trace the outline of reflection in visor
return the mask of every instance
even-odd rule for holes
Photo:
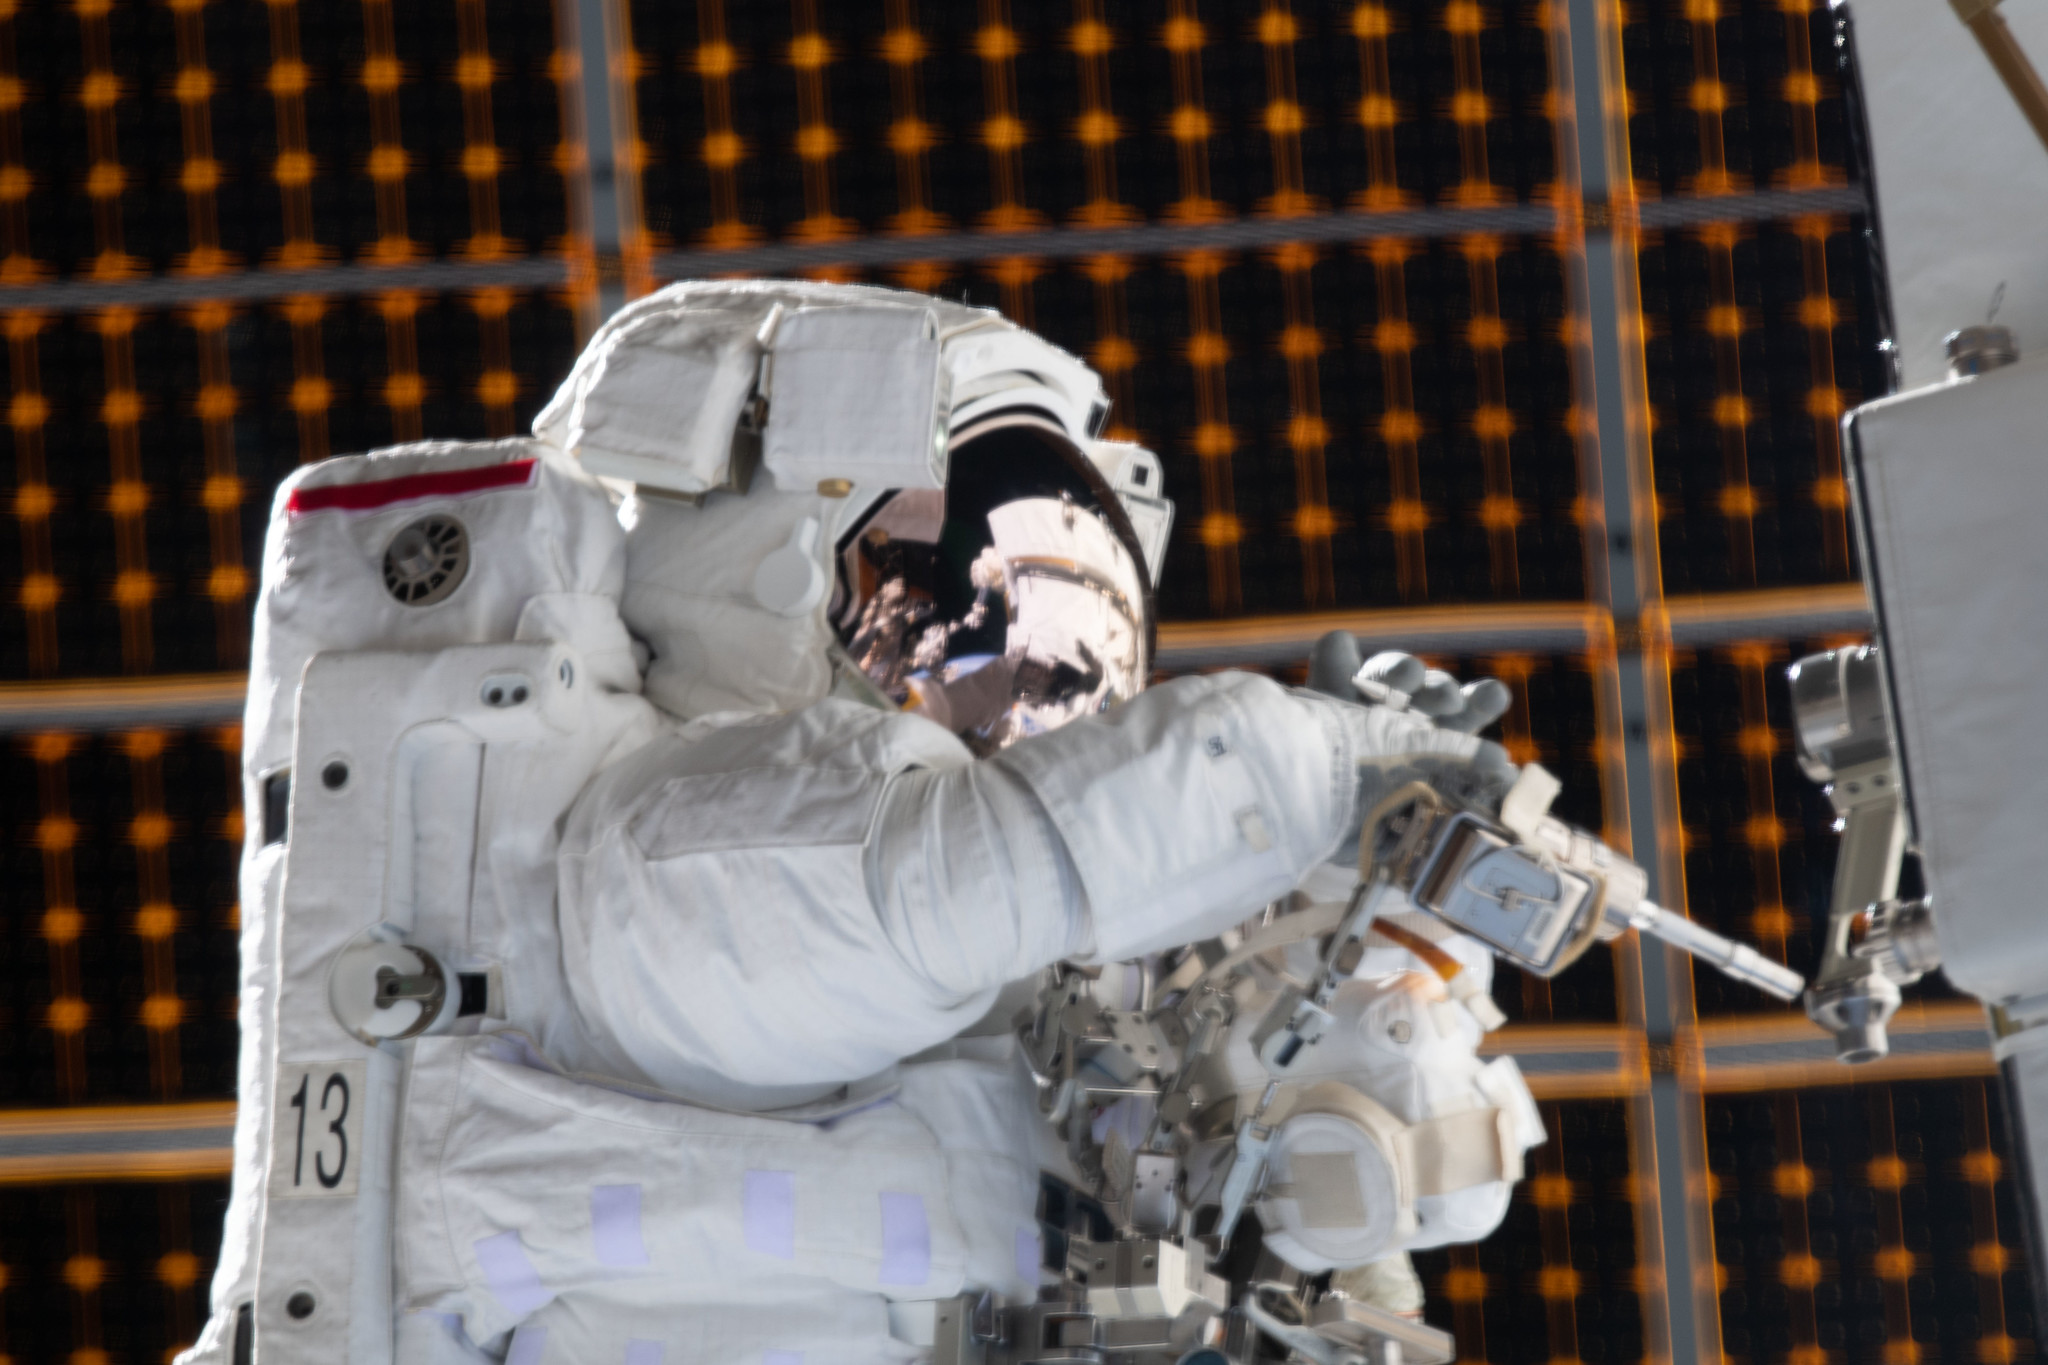
[[[1135,695],[1143,680],[1142,580],[1128,550],[1100,517],[1064,497],[1015,499],[989,511],[964,583],[946,581],[973,543],[945,544],[971,529],[957,522],[934,526],[918,517],[879,515],[849,552],[848,597],[839,604],[840,619],[855,617],[847,652],[870,681],[899,704],[928,716],[984,754]],[[891,535],[888,526],[926,538]],[[941,605],[950,595],[952,615]]]

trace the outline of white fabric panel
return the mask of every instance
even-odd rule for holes
[[[624,536],[605,492],[557,451],[531,439],[486,443],[425,442],[325,461],[296,471],[278,488],[265,548],[261,596],[255,618],[249,700],[245,723],[245,762],[252,772],[289,761],[293,700],[305,662],[319,649],[423,649],[512,639],[528,600],[547,593],[593,594],[616,602],[624,579]],[[398,530],[435,511],[452,514],[464,524],[473,557],[465,582],[449,599],[427,607],[403,606],[392,598],[381,579],[384,550]],[[455,495],[408,498],[368,510],[331,509],[286,516],[285,509],[294,493],[490,466],[525,460],[537,461],[531,485]]]
[[[394,1359],[409,1365],[494,1365],[498,1357],[486,1352],[463,1333],[459,1317],[451,1314],[420,1312],[398,1314],[394,1332]]]
[[[1360,737],[1353,732],[1368,713],[1247,674],[1226,673],[1167,682],[1112,711],[1021,742],[988,761],[1020,777],[1037,798],[1077,870],[1090,915],[1087,952],[1100,961],[1120,960],[1213,935],[1289,891],[1333,850],[1353,815]],[[1256,847],[1261,827],[1269,846]]]
[[[646,1282],[623,1283],[600,1301],[581,1296],[556,1301],[537,1315],[529,1329],[547,1334],[538,1365],[582,1365],[630,1359],[624,1354],[637,1342],[660,1343],[660,1365],[913,1365],[929,1354],[889,1335],[888,1300],[812,1280],[791,1280],[775,1287],[741,1287],[714,1300],[678,1302],[671,1286]]]
[[[844,1082],[868,1076],[974,1023],[988,1001],[917,975],[870,900],[863,867],[866,844],[890,776],[916,765],[955,767],[970,762],[965,746],[930,721],[830,699],[789,716],[705,722],[647,746],[600,776],[570,814],[560,864],[561,957],[574,1010],[536,1034],[548,1055],[577,1071],[612,1075],[720,1106],[761,1110],[804,1102]]]
[[[2048,686],[2048,538],[2048,462],[2043,459],[2043,429],[2048,426],[2048,363],[2036,361],[1867,405],[1851,421],[1889,673],[1908,789],[1947,979],[1990,1002],[2048,991],[2048,934],[2041,933],[2040,812],[2048,801],[2048,728],[2041,721]]]
[[[1938,0],[1850,0],[1867,105],[1884,253],[1904,387],[1918,387],[1946,376],[1942,339],[1952,330],[1983,322],[1998,288],[2006,289],[1995,321],[2012,328],[2023,355],[2048,347],[2048,255],[2039,228],[2048,218],[2048,154],[1972,35],[1949,5]],[[2010,3],[1998,10],[2037,70],[2048,70],[2048,6]]]
[[[534,435],[566,451],[575,444],[579,403],[619,335],[640,332],[655,322],[707,309],[747,319],[746,333],[751,336],[779,303],[785,310],[852,303],[886,307],[911,305],[934,312],[942,331],[985,326],[1016,330],[992,310],[975,308],[909,292],[874,286],[786,280],[706,280],[675,283],[625,305],[601,325],[550,402],[535,418]]]
[[[1337,844],[1354,800],[1354,728],[1366,714],[1244,674],[1171,681],[1112,711],[1026,740],[981,763],[931,721],[830,700],[789,717],[689,729],[619,762],[579,801],[566,830],[560,873],[564,964],[580,1026],[547,1032],[542,1048],[573,1069],[621,1077],[722,1107],[765,1108],[801,1103],[939,1043],[977,1021],[1004,983],[1091,946],[1101,958],[1120,958],[1216,933],[1289,890]]]
[[[653,652],[646,682],[647,695],[665,710],[686,720],[726,711],[765,714],[795,709],[825,696],[833,681],[826,651],[833,641],[824,598],[796,617],[785,615],[755,597],[755,576],[763,561],[784,548],[805,518],[816,519],[822,528],[811,549],[828,584],[836,521],[846,504],[811,492],[783,494],[761,487],[746,497],[713,493],[701,507],[673,499],[636,498],[632,504],[633,527],[628,535],[621,617]]]
[[[649,311],[605,335],[588,349],[563,391],[570,396],[560,422],[559,442],[593,474],[694,494],[729,482],[735,427],[754,387],[761,349],[753,335],[760,321],[748,310]]]
[[[800,309],[783,317],[772,344],[771,391],[761,459],[780,490],[813,491],[821,480],[837,478],[875,487],[943,488],[945,483],[944,438],[947,394],[941,380],[937,315],[922,306],[857,304],[842,307]]]
[[[472,1339],[488,1341],[530,1319],[557,1346],[568,1339],[563,1317],[609,1343],[597,1358],[616,1359],[630,1339],[667,1339],[702,1308],[741,1297],[806,1303],[819,1291],[858,1320],[885,1296],[913,1300],[944,1298],[968,1283],[1028,1293],[1016,1270],[1016,1236],[1032,1226],[1038,1178],[1020,1113],[1028,1112],[1027,1079],[1006,1063],[947,1061],[908,1067],[901,1095],[824,1125],[721,1113],[621,1095],[522,1065],[517,1050],[496,1039],[434,1038],[416,1044],[400,1167],[398,1246],[401,1299],[411,1309],[458,1314]],[[594,1189],[636,1188],[641,1265],[606,1257]],[[759,1349],[805,1349],[768,1336]]]

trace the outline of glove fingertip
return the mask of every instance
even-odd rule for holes
[[[1487,727],[1506,713],[1512,703],[1512,695],[1506,685],[1497,679],[1484,678],[1462,688],[1463,708],[1449,721],[1443,722],[1463,731],[1475,733]]]
[[[1404,693],[1412,694],[1423,684],[1426,669],[1421,660],[1402,651],[1383,651],[1366,660],[1359,672],[1366,680],[1381,683]]]
[[[1310,689],[1341,700],[1354,701],[1359,697],[1353,681],[1361,666],[1361,653],[1356,639],[1349,631],[1333,630],[1318,639],[1311,653],[1307,684]]]

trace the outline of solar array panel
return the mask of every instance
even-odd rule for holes
[[[1660,864],[1660,898],[1802,970],[1815,962],[1833,858],[1832,812],[1791,761],[1782,664],[1858,628],[1837,418],[1888,385],[1867,205],[1827,7],[1800,0],[1633,0],[1616,11],[1618,72],[1560,75],[1571,28],[1600,7],[1501,0],[848,0],[166,0],[20,0],[0,7],[0,325],[7,351],[0,593],[0,1362],[158,1362],[198,1330],[222,1206],[235,1046],[239,734],[230,716],[151,706],[246,668],[248,617],[272,489],[300,463],[398,441],[523,431],[604,309],[678,274],[778,272],[900,285],[999,308],[1096,365],[1114,398],[1109,434],[1158,449],[1180,511],[1160,595],[1169,656],[1247,661],[1297,681],[1306,639],[1342,623],[1512,688],[1500,741],[1566,780],[1562,812]],[[1665,974],[1627,938],[1548,983],[1502,968],[1494,991],[1551,1133],[1494,1239],[1419,1257],[1434,1323],[1457,1331],[1462,1361],[1567,1365],[1720,1355],[1741,1365],[2002,1363],[2037,1351],[1998,1098],[1967,1010],[1933,979],[1908,992],[1913,1059],[1854,1086],[1799,1014],[1708,972]],[[1648,437],[1639,506],[1594,479],[1603,388],[1585,271],[1597,238],[1619,251],[1622,349],[1640,341],[1642,389],[1621,415]],[[1593,108],[1621,112],[1630,182],[1587,197],[1577,173]],[[1646,613],[1609,611],[1614,566],[1655,537]]]

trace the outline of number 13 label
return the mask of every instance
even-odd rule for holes
[[[269,1192],[278,1197],[342,1197],[356,1194],[362,1147],[362,1116],[365,1108],[364,1065],[361,1061],[339,1061],[281,1066],[273,1102],[275,1114]]]

